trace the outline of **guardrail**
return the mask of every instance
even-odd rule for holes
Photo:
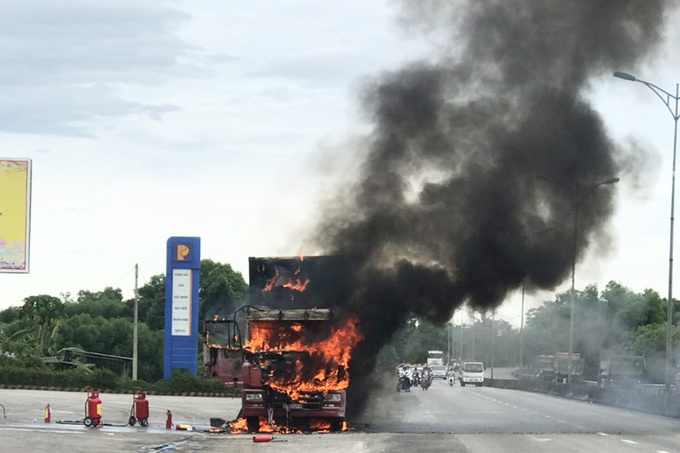
[[[673,393],[670,398],[668,407],[665,406],[665,384],[642,384],[628,388],[600,388],[595,381],[585,381],[570,384],[547,381],[520,379],[485,379],[484,386],[549,394],[570,398],[590,401],[598,403],[646,412],[665,415],[680,418],[680,395]]]

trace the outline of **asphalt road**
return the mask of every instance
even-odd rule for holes
[[[274,443],[254,444],[250,435],[207,434],[200,431],[208,426],[210,417],[233,418],[238,413],[239,399],[150,396],[151,419],[149,428],[107,426],[89,429],[79,425],[44,424],[42,420],[45,404],[51,403],[53,420],[81,419],[85,393],[0,390],[0,402],[7,410],[7,419],[0,419],[0,451],[67,451],[71,453],[95,451],[199,451],[203,452],[242,451],[298,452],[305,449],[334,452],[417,452],[440,451],[485,453],[504,452],[680,452],[680,421],[672,419],[557,397],[502,389],[450,386],[444,381],[436,381],[428,391],[416,389],[408,393],[397,393],[392,386],[380,393],[367,412],[355,425],[356,431],[345,433],[277,436]],[[132,396],[102,394],[104,423],[123,424],[129,414]],[[193,424],[199,431],[168,431],[164,429],[165,411],[172,410],[174,422]]]

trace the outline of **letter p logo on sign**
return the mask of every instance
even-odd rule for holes
[[[174,261],[179,262],[186,262],[192,260],[191,251],[190,247],[185,244],[177,244],[175,248]]]

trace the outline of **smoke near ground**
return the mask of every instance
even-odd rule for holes
[[[435,322],[447,322],[455,309],[465,302],[482,311],[499,304],[525,281],[529,288],[552,289],[568,277],[571,270],[574,206],[593,185],[623,175],[625,155],[608,136],[601,119],[585,98],[591,79],[619,70],[632,70],[659,42],[666,5],[660,0],[477,0],[444,2],[405,0],[399,3],[402,22],[408,30],[428,32],[440,50],[433,61],[421,61],[382,75],[364,87],[362,95],[363,110],[374,126],[359,178],[354,183],[351,199],[339,196],[318,227],[318,240],[327,253],[347,256],[352,272],[350,310],[359,316],[365,340],[354,352],[350,409],[361,410],[377,353],[406,319],[416,314]],[[577,260],[592,242],[605,242],[614,205],[615,185],[606,185],[590,192],[578,208]]]

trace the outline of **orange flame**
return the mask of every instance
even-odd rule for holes
[[[307,286],[310,282],[309,278],[305,279],[304,283],[302,283],[300,279],[296,279],[290,278],[289,281],[282,285],[285,288],[291,289],[295,291],[302,292],[306,290]]]
[[[271,291],[274,286],[275,285],[279,278],[279,273],[278,268],[275,268],[275,274],[266,284],[262,291],[263,292],[267,292]]]
[[[310,429],[318,433],[329,433],[331,428],[331,424],[329,421],[321,419],[310,419],[309,424]]]
[[[248,431],[247,422],[245,418],[240,418],[232,422],[229,422],[229,426],[232,434],[240,434],[247,433]]]
[[[327,337],[317,341],[304,328],[301,323],[275,323],[263,321],[250,323],[250,340],[244,348],[252,353],[267,352],[298,352],[307,353],[308,360],[299,359],[294,362],[294,369],[280,375],[273,372],[267,377],[267,385],[274,390],[286,394],[294,400],[299,400],[302,393],[338,391],[347,389],[349,382],[348,366],[352,350],[363,337],[359,331],[357,318],[347,318],[331,328]]]
[[[304,260],[304,256],[301,251],[300,258],[300,266],[295,269],[293,273],[293,277],[290,277],[287,282],[283,283],[282,285],[278,284],[280,277],[279,269],[275,266],[275,273],[273,277],[267,281],[261,292],[270,292],[276,286],[281,286],[285,288],[300,292],[304,292],[311,280],[308,278],[303,282],[300,278],[296,277],[301,273],[301,265]],[[291,299],[293,299],[294,295],[291,295]]]
[[[259,420],[259,424],[258,433],[273,433],[275,432],[273,427],[267,423],[267,422],[264,418],[260,418]]]

